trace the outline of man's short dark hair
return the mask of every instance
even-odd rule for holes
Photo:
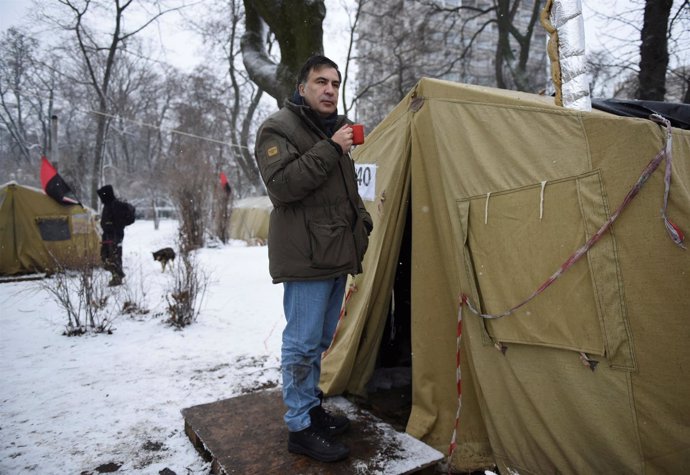
[[[322,55],[313,55],[305,62],[300,71],[297,85],[306,83],[309,73],[313,70],[319,70],[325,67],[333,68],[337,71],[340,82],[342,79],[341,74],[336,63],[330,59]]]

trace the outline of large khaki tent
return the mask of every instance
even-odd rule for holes
[[[408,209],[411,217],[411,256],[412,408],[406,431],[447,454],[452,441],[461,388],[461,408],[452,460],[453,468],[467,470],[497,465],[501,473],[682,473],[690,467],[690,254],[671,240],[662,220],[666,160],[659,166],[595,245],[541,293],[509,315],[498,319],[480,319],[468,306],[486,314],[500,314],[524,302],[603,226],[625,198],[652,159],[665,147],[666,129],[651,120],[619,117],[601,112],[579,112],[556,107],[550,97],[423,79],[356,150],[355,160],[375,181],[366,204],[376,223],[364,264],[332,347],[323,364],[322,387],[329,394],[363,394],[374,369],[385,322]],[[672,128],[672,164],[667,213],[679,228],[690,234],[690,132]],[[462,313],[460,352],[461,385],[456,384],[456,349],[460,309]],[[458,304],[466,294],[468,305]]]
[[[270,215],[272,208],[271,200],[266,196],[260,196],[241,199],[234,204],[230,221],[230,237],[233,239],[243,240],[253,243],[265,243],[267,239]]]
[[[84,264],[98,262],[100,242],[97,225],[93,211],[80,205],[61,205],[45,194],[42,190],[10,182],[0,187],[0,275],[11,275],[25,273],[54,271],[60,268],[73,268]]]

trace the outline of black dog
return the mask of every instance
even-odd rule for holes
[[[176,256],[174,249],[167,247],[152,253],[154,260],[160,262],[162,266],[162,272],[164,272],[166,265],[170,262],[172,266]]]

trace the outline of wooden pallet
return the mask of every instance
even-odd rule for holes
[[[197,406],[181,410],[185,420],[185,431],[195,446],[212,464],[212,472],[221,475],[237,474],[326,475],[376,474],[397,475],[416,473],[435,464],[444,457],[441,453],[407,434],[395,431],[392,427],[341,397],[329,398],[324,401],[324,407],[330,411],[345,414],[351,419],[351,429],[338,438],[351,448],[351,456],[344,461],[327,464],[314,461],[305,456],[295,455],[287,451],[287,441],[288,433],[282,418],[285,410],[279,390],[268,390]]]

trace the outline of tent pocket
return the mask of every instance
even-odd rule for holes
[[[571,257],[609,218],[608,208],[599,172],[593,171],[578,176],[470,198],[458,201],[464,247],[465,272],[474,289],[462,289],[474,299],[475,308],[486,314],[500,314],[523,303],[567,262]],[[536,345],[572,350],[607,357],[612,367],[633,370],[635,366],[614,236],[610,229],[578,262],[557,277],[553,283],[527,303],[504,317],[486,320],[486,329],[491,338],[500,342]]]

